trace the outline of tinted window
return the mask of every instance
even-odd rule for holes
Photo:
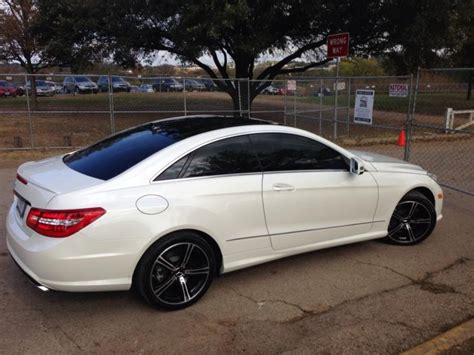
[[[105,180],[112,178],[130,168],[144,159],[164,148],[176,142],[198,134],[222,128],[256,124],[264,124],[266,122],[247,119],[213,116],[203,116],[164,120],[154,122],[121,132],[89,147],[66,156],[63,161],[71,168],[81,173],[97,178]]]
[[[192,177],[218,175],[246,173],[253,172],[261,172],[259,163],[255,155],[250,149],[250,143],[247,136],[240,136],[222,140],[209,144],[195,151],[192,156],[189,165],[180,177]]]
[[[321,143],[305,137],[288,134],[271,133],[267,134],[255,134],[250,136],[254,148],[262,164],[264,171],[284,171],[297,170],[348,169],[348,165],[341,154]]]
[[[187,161],[189,156],[187,155],[176,162],[168,168],[155,179],[155,181],[166,180],[174,179],[178,178],[184,167]]]

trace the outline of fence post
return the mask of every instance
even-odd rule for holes
[[[248,118],[251,118],[251,108],[252,104],[250,100],[250,78],[247,78],[247,110]]]
[[[337,57],[336,72],[336,78],[334,83],[335,87],[334,106],[334,120],[333,135],[333,139],[336,140],[337,138],[337,128],[338,104],[338,79],[339,75],[340,57]]]
[[[235,79],[234,83],[234,87],[236,83],[236,86],[238,94],[238,99],[239,105],[238,109],[239,111],[239,115],[242,116],[242,97],[241,92],[240,81],[239,79]],[[235,112],[232,113],[235,115]]]
[[[413,113],[411,110],[411,101],[413,90],[412,91],[413,85],[413,74],[410,74],[410,79],[408,99],[407,119],[406,126],[406,141],[404,153],[404,160],[408,162],[410,158],[411,148],[413,129],[414,107],[413,108]],[[418,73],[417,78],[416,91],[418,86]],[[416,92],[415,93],[415,99],[416,101]]]
[[[283,93],[284,91],[284,124],[286,127],[287,123],[287,95],[288,79],[285,79],[284,84],[285,85],[284,88]]]
[[[113,93],[113,89],[112,80],[110,74],[108,76],[108,88],[109,104],[109,108],[111,124],[111,133],[114,134],[115,132],[115,119],[114,110]]]
[[[351,99],[351,78],[348,78],[348,92],[347,113],[347,136],[349,136],[350,130],[350,117]]]
[[[27,104],[28,119],[29,125],[29,130],[30,142],[31,148],[34,148],[34,144],[33,125],[31,113],[31,109],[29,96],[27,84],[28,82],[27,75],[25,75],[24,78],[24,89],[26,94]],[[32,83],[31,86],[32,88]]]
[[[320,82],[320,88],[319,93],[318,95],[320,100],[319,111],[319,135],[322,135],[322,116],[323,98],[323,80],[321,77]]]
[[[183,98],[184,112],[184,116],[187,116],[187,103],[186,86],[186,78],[183,78]]]
[[[448,107],[447,109],[446,107],[445,120],[445,134],[447,134],[451,131],[448,130],[453,128],[452,117],[452,113],[453,109]]]
[[[296,90],[293,94],[293,113],[294,121],[294,125],[295,129],[297,127],[297,123],[296,108],[296,97],[297,93]]]

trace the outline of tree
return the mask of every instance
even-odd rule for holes
[[[35,1],[31,0],[4,0],[4,4],[0,11],[0,60],[4,60],[8,62],[18,62],[28,74],[35,74],[40,70],[50,65],[50,64],[43,54],[43,49],[38,43],[32,30],[34,21],[38,13],[37,7]],[[30,79],[32,91],[31,91],[33,98],[36,99],[36,90],[34,76]]]
[[[452,17],[451,28],[451,39],[450,51],[452,63],[454,66],[472,68],[467,73],[466,77],[468,84],[466,96],[466,100],[471,100],[472,96],[472,91],[474,76],[474,2],[471,0],[460,0],[457,7],[456,16]]]
[[[385,52],[390,67],[398,74],[415,73],[418,67],[431,68],[443,65],[446,59],[445,52],[450,35],[449,31],[455,8],[454,2],[450,0],[391,0],[385,8],[387,21],[390,29],[387,36],[389,47]]]
[[[390,28],[387,38],[390,45],[385,53],[386,57],[386,66],[397,74],[414,73],[418,67],[428,68],[457,66],[462,67],[474,67],[474,2],[470,0],[420,0],[416,1],[406,0],[392,0],[385,8],[387,21]],[[471,98],[473,74],[471,70],[467,75],[468,86],[467,99]]]
[[[385,74],[384,70],[381,64],[376,59],[370,58],[369,59],[365,58],[358,57],[354,57],[349,60],[345,60],[341,61],[340,68],[340,74],[343,76],[381,76]]]
[[[351,33],[351,46],[354,53],[369,53],[379,48],[384,42],[385,23],[382,17],[382,8],[385,2],[380,0],[346,0],[340,1],[318,0],[193,0],[164,0],[160,1],[138,0],[110,0],[105,2],[79,1],[38,0],[43,20],[41,26],[45,41],[49,41],[51,52],[58,48],[81,48],[76,42],[72,47],[70,39],[78,29],[75,24],[67,25],[77,19],[77,13],[96,20],[86,33],[94,33],[95,43],[103,43],[116,60],[130,65],[137,57],[163,50],[173,54],[183,61],[198,66],[214,79],[226,79],[226,81],[215,80],[218,87],[232,97],[235,108],[248,109],[252,101],[277,75],[302,72],[329,62],[324,53],[327,34],[346,30]],[[256,65],[263,54],[275,55],[279,60],[255,74]],[[208,65],[201,58],[204,54],[212,58],[214,65]],[[243,82],[240,86],[235,79],[257,79],[261,82]],[[85,6],[89,6],[91,14],[101,13],[98,18],[84,12]],[[290,66],[294,61],[303,59],[304,65]],[[51,17],[55,18],[54,24],[49,21]],[[63,32],[66,27],[70,32]]]

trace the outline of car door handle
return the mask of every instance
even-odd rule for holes
[[[295,188],[292,186],[288,184],[282,183],[278,183],[274,184],[273,187],[272,187],[274,191],[293,191]]]

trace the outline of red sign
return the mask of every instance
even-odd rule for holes
[[[347,57],[349,53],[349,33],[340,33],[338,34],[332,34],[327,37],[327,58],[343,57]]]

